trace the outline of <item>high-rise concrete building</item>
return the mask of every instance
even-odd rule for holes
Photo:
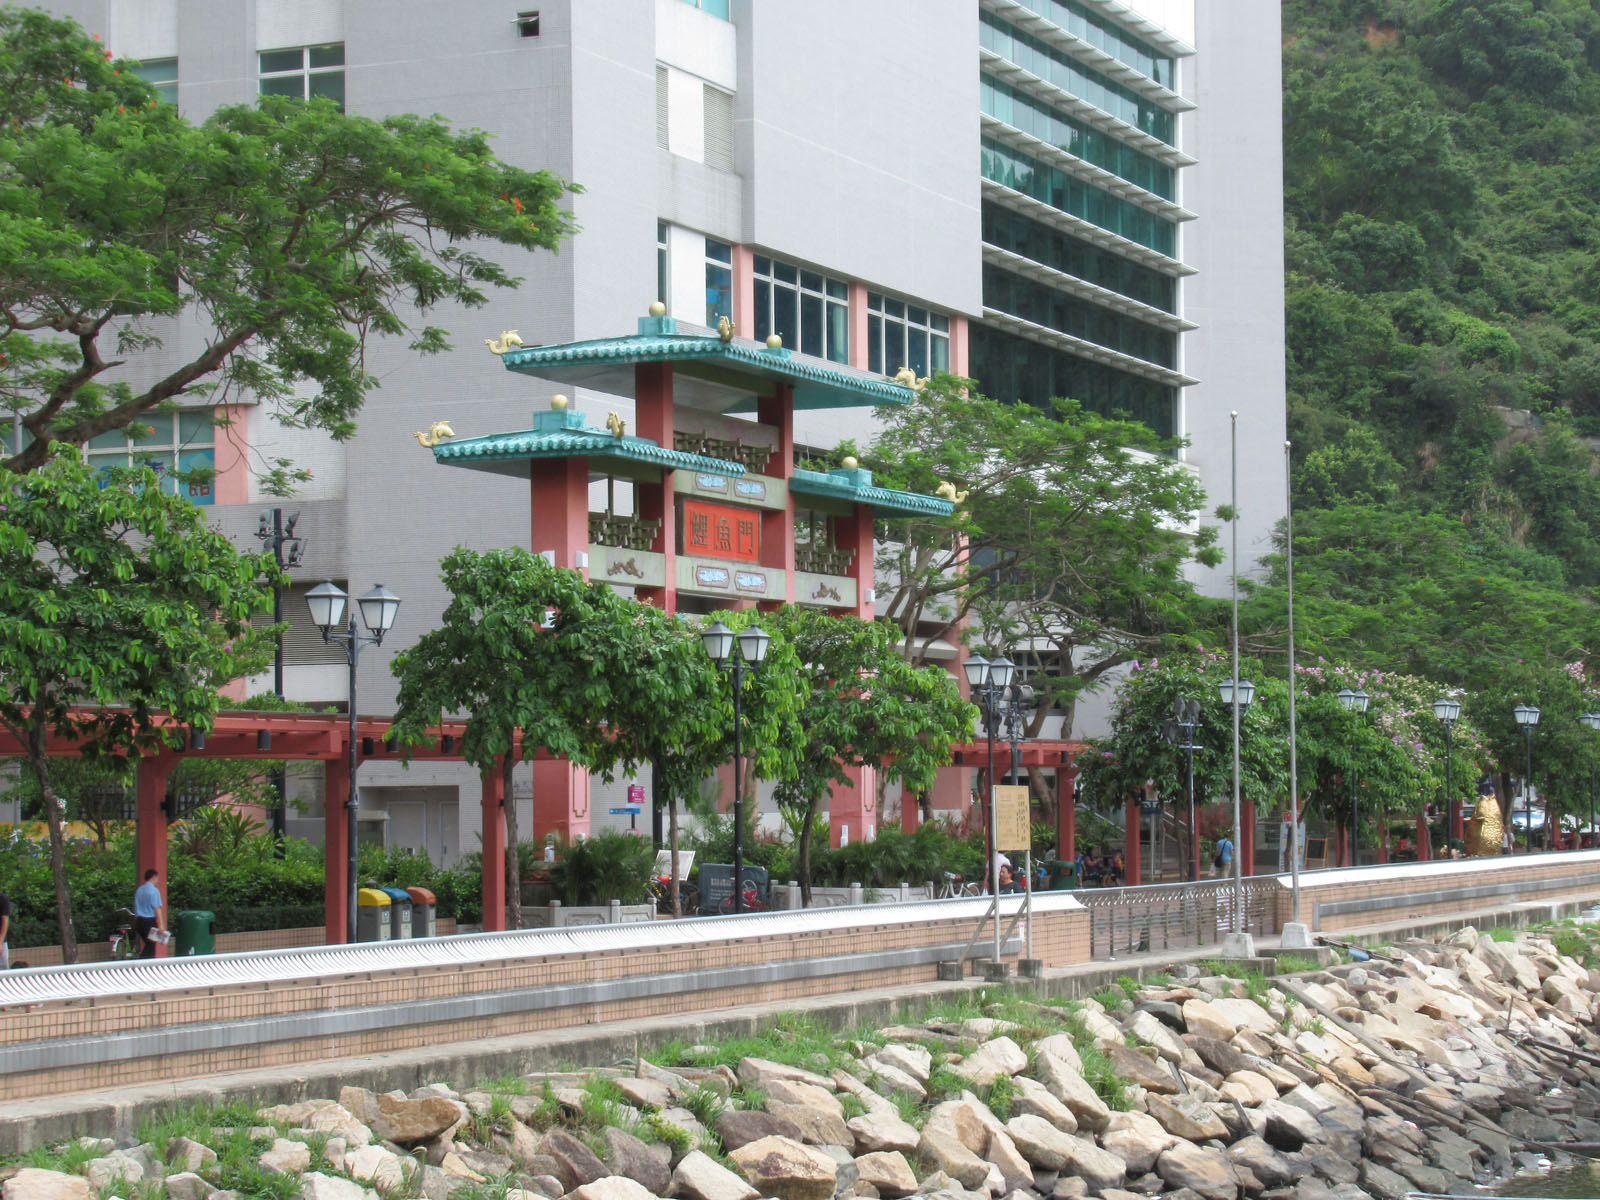
[[[264,498],[251,480],[251,463],[287,455],[313,472],[295,508],[308,549],[289,600],[287,695],[336,704],[346,697],[344,659],[311,629],[302,592],[327,577],[358,594],[379,581],[404,598],[395,633],[361,660],[362,709],[385,712],[395,697],[387,660],[433,623],[446,602],[435,567],[452,546],[528,545],[527,486],[494,475],[440,469],[412,436],[443,419],[461,436],[525,427],[552,391],[504,370],[482,341],[514,328],[528,347],[628,333],[657,299],[681,325],[732,317],[741,337],[780,333],[789,349],[881,375],[946,367],[975,377],[989,395],[1029,403],[1064,394],[1190,439],[1182,457],[1220,504],[1229,494],[1231,412],[1239,413],[1240,569],[1250,570],[1282,512],[1284,427],[1279,14],[1275,0],[579,0],[56,0],[46,6],[74,17],[141,68],[192,119],[263,93],[331,97],[358,114],[433,113],[493,132],[500,157],[582,185],[570,202],[581,230],[556,256],[500,253],[527,282],[478,311],[442,314],[458,352],[420,359],[397,345],[375,346],[370,366],[381,380],[350,443],[284,431],[245,399],[222,434],[200,413],[171,418],[172,459],[216,463],[216,522],[251,547]],[[476,807],[457,796],[471,773],[441,765],[403,770],[374,762],[360,776],[368,833],[451,859],[477,842]],[[872,434],[870,410],[797,413],[796,442],[820,449]],[[576,408],[631,419],[627,400],[576,389]],[[1198,580],[1209,591],[1225,591],[1230,564]],[[595,823],[617,800],[594,788]],[[114,437],[90,454],[134,454]],[[301,785],[315,821],[321,801],[309,780]]]

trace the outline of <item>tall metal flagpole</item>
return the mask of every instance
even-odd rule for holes
[[[1292,495],[1290,483],[1291,443],[1285,440],[1286,562],[1288,629],[1289,723],[1291,836],[1289,844],[1292,886],[1292,911],[1294,920],[1298,922],[1300,895],[1300,814],[1298,798],[1296,744],[1296,664],[1294,630]]]
[[[1240,733],[1238,579],[1237,415],[1237,410],[1230,412],[1231,464],[1231,490],[1230,499],[1232,535],[1231,567],[1232,597],[1232,675],[1233,691],[1232,714],[1233,816],[1232,830],[1233,900],[1233,932],[1243,933],[1242,904],[1241,787],[1240,776]]]

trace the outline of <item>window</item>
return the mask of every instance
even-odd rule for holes
[[[733,94],[706,83],[703,87],[704,163],[712,168],[730,172],[734,169],[733,148]]]
[[[714,328],[720,316],[732,317],[732,250],[731,245],[706,238],[706,325]]]
[[[1170,369],[1175,365],[1178,335],[1091,303],[985,263],[982,271],[984,306]]]
[[[910,366],[920,378],[949,368],[949,317],[879,293],[868,293],[868,370],[892,377],[902,367]]]
[[[537,10],[519,12],[515,20],[519,38],[537,38],[540,33],[540,16]]]
[[[137,419],[127,429],[107,432],[90,440],[86,447],[86,459],[91,467],[150,467],[162,478],[164,489],[171,494],[185,495],[196,505],[208,506],[214,503],[214,490],[211,480],[181,481],[173,477],[175,472],[215,468],[213,413],[210,409],[189,409],[167,414],[148,414]]]
[[[669,106],[669,92],[668,71],[665,66],[658,64],[655,69],[656,93],[656,145],[662,149],[670,149],[668,112]]]
[[[670,278],[669,265],[670,261],[668,223],[658,221],[657,236],[657,294],[656,299],[670,308],[669,292]]]
[[[1085,360],[1050,347],[975,324],[972,328],[970,371],[984,393],[1003,400],[1045,406],[1052,396],[1078,400],[1085,409],[1104,415],[1138,420],[1165,438],[1176,433],[1176,388]]]
[[[984,242],[1168,312],[1176,312],[1177,280],[986,201],[982,207],[982,234]]]
[[[178,60],[173,58],[147,60],[134,67],[134,72],[142,79],[153,86],[159,99],[167,103],[177,105]]]
[[[261,52],[259,56],[260,94],[288,96],[306,100],[321,98],[332,100],[343,110],[345,101],[344,48],[342,42],[323,45]]]
[[[773,333],[781,335],[785,347],[840,363],[848,362],[848,285],[807,269],[757,254],[753,264],[753,286],[755,306],[755,338],[761,342]]]
[[[726,20],[730,20],[730,0],[682,0],[682,1],[711,15]]]

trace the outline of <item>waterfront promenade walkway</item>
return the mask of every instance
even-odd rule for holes
[[[126,1132],[138,1116],[164,1104],[243,1095],[270,1104],[327,1092],[333,1080],[387,1090],[444,1078],[467,1080],[626,1057],[669,1039],[727,1036],[782,1010],[811,1009],[841,1026],[911,1011],[937,993],[988,986],[975,978],[939,982],[940,965],[960,961],[972,972],[994,951],[982,897],[565,930],[469,935],[389,946],[328,947],[139,964],[103,964],[12,973],[0,1001],[0,1153],[79,1133]],[[1298,911],[1305,922],[1340,937],[1390,939],[1474,924],[1521,924],[1576,912],[1600,898],[1600,851],[1364,868],[1304,875]],[[1125,975],[1139,976],[1218,954],[1219,917],[1230,918],[1225,881],[1199,884],[1036,896],[1031,950],[1042,969],[1035,986],[1053,993],[1084,994]],[[1260,953],[1276,950],[1281,923],[1293,910],[1288,878],[1273,876],[1252,880],[1245,912]],[[1001,957],[1015,968],[1026,949],[1020,897],[1005,897]],[[29,981],[57,988],[51,999],[21,997],[16,989]]]

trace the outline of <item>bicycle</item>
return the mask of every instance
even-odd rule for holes
[[[117,910],[115,914],[120,923],[113,929],[109,939],[110,957],[113,961],[135,959],[139,957],[142,949],[141,939],[137,935],[134,928],[134,915],[130,910],[123,908]]]
[[[976,880],[963,883],[961,874],[945,871],[943,875],[943,881],[935,890],[935,899],[965,898],[980,897],[983,893],[981,884]]]
[[[665,876],[653,876],[647,885],[647,894],[656,905],[658,916],[673,916],[669,884],[669,878]],[[678,889],[680,910],[684,916],[695,915],[699,906],[699,894],[696,888],[681,880]]]
[[[742,910],[748,912],[768,911],[768,906],[758,893],[754,885],[747,882],[744,888],[742,897],[743,901]],[[734,897],[731,893],[721,901],[718,912],[722,914],[730,914],[734,912]]]

